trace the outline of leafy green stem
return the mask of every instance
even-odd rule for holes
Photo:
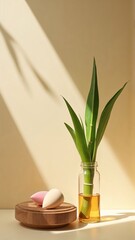
[[[98,127],[97,124],[99,104],[99,94],[98,87],[97,70],[95,58],[93,62],[93,67],[91,83],[86,103],[85,112],[85,126],[84,128],[83,121],[77,115],[67,100],[63,97],[72,120],[73,126],[73,128],[66,123],[65,124],[65,125],[71,136],[78,151],[80,156],[83,163],[95,163],[96,159],[97,151],[99,145],[104,134],[111,114],[114,104],[121,93],[125,87],[127,83],[124,84],[113,96],[108,102],[105,106],[102,112],[100,117]],[[93,186],[94,168],[93,170],[89,169],[85,169],[84,181],[83,194],[85,196],[82,205],[81,213],[83,216],[87,215],[89,208],[87,199],[87,195],[92,195],[93,193]]]

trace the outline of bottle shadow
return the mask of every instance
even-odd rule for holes
[[[100,221],[96,223],[83,223],[78,221],[80,220],[77,220],[72,223],[61,228],[55,229],[52,230],[59,231],[66,231],[71,230],[69,231],[75,230],[79,230],[80,228],[80,230],[87,227],[86,226],[90,227],[88,228],[93,228],[97,227],[96,228],[107,225],[115,224],[121,222],[121,220],[127,219],[127,221],[131,221],[133,216],[134,218],[135,216],[135,212],[118,212],[120,213],[113,214],[101,215]]]
[[[104,222],[109,222],[119,220],[126,219],[130,217],[134,217],[135,216],[135,212],[120,212],[116,214],[112,214],[108,215],[110,214],[103,216],[102,215],[100,221],[101,223]]]

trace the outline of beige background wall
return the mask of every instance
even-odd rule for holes
[[[128,85],[118,100],[113,111],[105,136],[100,146],[98,154],[98,161],[101,174],[101,207],[106,209],[121,208],[130,209],[135,207],[135,162],[134,158],[135,152],[134,103],[135,99],[134,68],[134,1],[120,0],[104,0],[100,1],[84,0],[71,0],[67,1],[63,0],[13,0],[0,0],[0,101],[0,208],[13,208],[16,203],[29,199],[30,195],[36,191],[57,187],[61,189],[65,196],[65,200],[77,204],[77,178],[80,166],[80,158],[68,133],[64,126],[64,122],[72,123],[61,96],[65,96],[82,117],[84,113],[84,106],[89,88],[91,75],[93,56],[95,56],[97,62],[101,103],[100,110],[109,99],[125,82],[129,81]]]

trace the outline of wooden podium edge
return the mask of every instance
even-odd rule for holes
[[[30,201],[26,202],[20,203],[15,206],[15,218],[22,224],[28,227],[35,228],[55,228],[64,226],[71,223],[76,220],[77,216],[77,209],[74,205],[65,202],[58,207],[59,208],[51,209],[44,209],[41,207],[37,206],[34,202]]]

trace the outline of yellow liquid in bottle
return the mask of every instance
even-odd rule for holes
[[[86,195],[86,196],[82,194],[79,194],[79,221],[82,222],[86,223],[99,222],[100,220],[100,196],[99,194],[91,195]]]

